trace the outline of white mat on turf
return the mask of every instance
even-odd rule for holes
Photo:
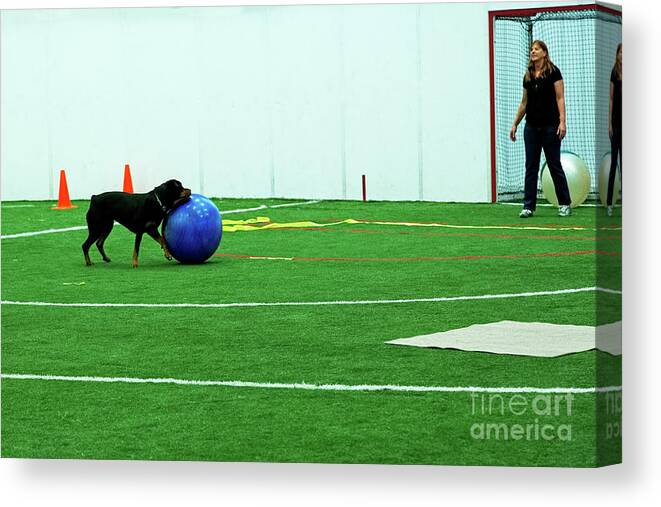
[[[615,355],[621,355],[621,321],[595,327],[591,326],[563,325],[532,322],[503,321],[487,324],[478,324],[459,329],[408,338],[396,339],[385,343],[430,348],[457,349],[467,351],[474,351],[542,357],[550,357],[596,349]]]

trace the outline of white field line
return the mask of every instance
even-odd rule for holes
[[[35,205],[29,204],[22,204],[16,205],[2,204],[2,209],[21,208],[35,207]]]
[[[512,298],[557,295],[596,291],[621,295],[622,291],[599,287],[585,287],[574,289],[566,289],[551,291],[495,294],[464,296],[386,300],[327,301],[275,302],[212,303],[69,303],[26,301],[2,301],[2,305],[57,307],[92,307],[115,308],[211,308],[216,309],[242,307],[304,306],[347,305],[394,304],[417,303],[446,302],[457,301]]]
[[[48,234],[81,230],[87,229],[87,226],[76,226],[72,227],[57,229],[52,229],[22,233],[13,234],[5,235],[0,236],[1,240],[23,237],[35,236],[39,235]]]
[[[252,208],[240,209],[230,210],[220,211],[221,215],[228,214],[245,212],[262,210],[267,208],[267,206],[262,204],[260,206]]]
[[[110,383],[148,384],[168,384],[194,386],[211,386],[245,388],[287,389],[354,392],[392,391],[399,392],[482,393],[541,393],[580,394],[620,392],[623,386],[587,387],[553,387],[549,388],[533,387],[493,387],[471,386],[427,386],[405,385],[356,385],[334,384],[284,383],[208,380],[192,380],[168,378],[99,377],[91,376],[70,376],[23,374],[10,374],[2,373],[0,379],[29,380]]]
[[[298,202],[281,204],[269,206],[267,207],[272,208],[276,208],[287,207],[305,205],[311,204],[315,204],[320,202],[322,201],[316,200],[309,200],[311,201],[302,202]]]
[[[277,208],[286,207],[299,206],[318,203],[322,201],[316,200],[310,200],[312,201],[300,202],[288,203],[268,206],[263,204],[257,207],[251,208],[220,211],[221,215],[224,214],[240,213],[242,212],[257,211],[265,209]]]
[[[523,203],[509,202],[502,202],[497,204],[512,206],[522,207]],[[537,203],[536,206],[539,207],[557,207],[556,205],[549,203]],[[586,204],[585,203],[580,205],[580,207],[604,207],[600,204],[594,204],[590,203]],[[621,205],[613,205],[613,207],[621,207]]]
[[[76,226],[72,227],[29,232],[5,235],[0,236],[2,240],[15,238],[35,236],[39,235],[56,233],[74,231],[87,229],[87,226]],[[219,212],[222,214],[227,214],[254,211],[270,208],[275,208],[313,204],[321,201],[307,201],[305,202],[299,202],[276,205],[271,206],[263,205],[253,208],[229,210]],[[13,206],[16,207],[26,207],[32,205],[23,205],[21,206]],[[3,206],[3,208],[9,207],[11,206]]]

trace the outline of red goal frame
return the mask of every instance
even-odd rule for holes
[[[489,22],[489,74],[490,84],[489,88],[490,96],[490,124],[491,168],[491,203],[497,202],[496,158],[496,142],[495,93],[495,85],[494,36],[494,26],[495,18],[507,16],[534,16],[539,13],[550,12],[596,10],[619,16],[622,16],[622,11],[598,4],[585,4],[581,5],[572,5],[553,7],[544,7],[517,9],[493,10],[488,12]]]

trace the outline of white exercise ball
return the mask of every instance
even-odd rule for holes
[[[589,171],[583,160],[575,154],[568,152],[561,152],[561,164],[564,171],[569,189],[572,209],[579,206],[586,200],[589,193],[591,185],[591,180]],[[555,190],[555,186],[546,162],[542,169],[542,189],[544,196],[548,201],[556,206],[559,204]]]

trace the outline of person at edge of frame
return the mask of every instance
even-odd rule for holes
[[[519,216],[523,218],[532,217],[536,209],[537,189],[541,153],[543,149],[559,203],[558,216],[565,217],[571,215],[571,200],[566,177],[561,164],[560,152],[561,142],[566,133],[564,90],[562,74],[550,59],[547,45],[542,41],[536,40],[532,43],[528,67],[523,80],[523,93],[510,134],[510,139],[516,142],[516,130],[525,115],[526,121],[524,132],[525,154],[525,179],[523,208]]]
[[[608,130],[611,146],[611,161],[608,184],[607,203],[607,212],[608,216],[612,216],[613,212],[613,201],[614,183],[617,171],[618,159],[620,163],[620,174],[622,170],[622,43],[617,45],[615,61],[611,74],[610,80],[609,115]]]

